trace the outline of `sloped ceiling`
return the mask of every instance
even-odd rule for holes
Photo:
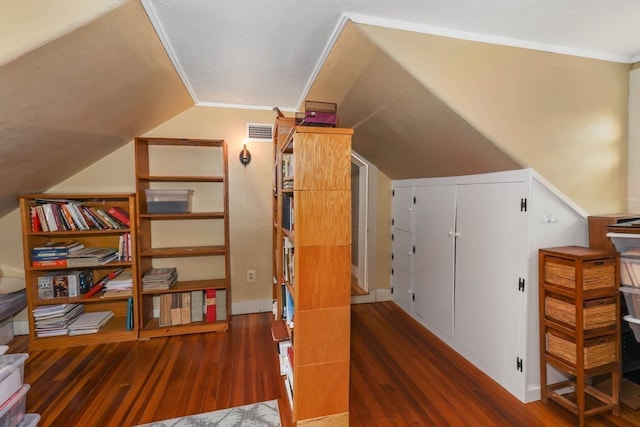
[[[348,24],[329,55],[309,92],[308,99],[315,100],[336,99],[339,106],[339,126],[354,127],[353,147],[355,151],[373,163],[386,175],[392,179],[464,175],[517,169],[523,166],[513,160],[468,123],[365,36],[355,24]]]
[[[0,217],[17,207],[16,194],[44,191],[86,167],[111,152],[191,106],[193,102],[174,68],[139,2],[127,2],[95,20],[7,63],[0,68],[0,184]]]

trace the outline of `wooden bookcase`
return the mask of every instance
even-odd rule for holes
[[[227,144],[222,140],[137,137],[135,141],[136,187],[138,220],[139,306],[140,338],[227,330],[230,322],[230,271]],[[182,296],[197,293],[206,301],[206,292],[215,289],[217,320],[207,321],[206,313],[203,320],[174,322],[170,325],[160,323],[159,319],[165,309],[160,301],[169,294]],[[149,213],[146,190],[168,189],[193,190],[192,208],[179,213]],[[173,287],[163,290],[144,290],[142,277],[150,268],[177,267],[178,281]]]
[[[576,414],[580,426],[585,425],[585,417],[608,411],[619,414],[621,376],[620,357],[621,353],[620,338],[620,315],[618,286],[619,280],[619,256],[617,252],[574,246],[540,249],[539,258],[540,350],[541,398],[544,403],[551,399]],[[548,365],[567,375],[568,379],[549,384]],[[604,377],[609,378],[611,386],[609,393],[600,390],[591,385],[592,380]],[[573,392],[566,391],[571,387],[575,388]]]
[[[348,425],[349,415],[351,221],[351,144],[353,129],[309,127],[296,127],[292,118],[277,118],[274,135],[274,289],[277,301],[276,322],[282,319],[285,289],[291,293],[293,308],[293,327],[288,330],[293,349],[293,384],[292,397],[293,419],[299,425]],[[287,273],[283,255],[285,250],[292,250],[294,255],[289,261],[294,267]]]
[[[20,207],[22,228],[23,248],[29,328],[29,350],[36,350],[132,340],[138,339],[136,316],[138,294],[135,281],[138,276],[135,248],[135,244],[131,244],[131,261],[113,261],[104,265],[88,267],[32,267],[31,250],[49,241],[60,242],[76,240],[88,247],[101,247],[118,248],[120,237],[129,233],[131,243],[135,242],[137,233],[135,194],[27,194],[18,196]],[[87,206],[105,209],[115,206],[122,208],[130,214],[130,228],[52,231],[32,231],[31,209],[43,200],[65,201],[71,200]],[[39,298],[38,285],[38,278],[53,272],[67,273],[76,270],[88,270],[92,275],[94,283],[111,272],[120,268],[131,271],[134,283],[132,294],[133,308],[129,315],[133,317],[133,328],[127,328],[127,314],[130,304],[128,296],[105,299],[100,298],[101,292],[86,298],[84,293],[74,297]],[[48,337],[37,337],[32,311],[39,306],[77,303],[84,304],[84,312],[113,311],[114,316],[98,333],[75,336],[64,335]]]

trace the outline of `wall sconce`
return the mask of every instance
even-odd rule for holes
[[[247,148],[246,139],[243,146],[243,148],[239,155],[239,159],[242,165],[245,167],[251,162],[251,155],[248,149]]]

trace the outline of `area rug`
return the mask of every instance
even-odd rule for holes
[[[230,427],[280,427],[281,424],[277,400],[273,400],[211,412],[197,414],[139,425],[135,427],[207,427],[211,426]]]

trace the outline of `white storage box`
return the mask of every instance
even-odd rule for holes
[[[23,384],[24,372],[24,361],[28,358],[28,354],[24,353],[20,353],[16,354],[6,354],[0,356],[0,405],[3,404],[21,388]]]
[[[37,425],[40,420],[40,415],[38,414],[25,414],[23,419],[21,423],[17,426],[20,427],[33,427],[37,426]]]
[[[15,394],[11,396],[7,402],[0,406],[0,427],[18,427],[25,417],[26,401],[27,392],[30,388],[29,384],[24,384]]]
[[[183,189],[145,189],[147,204],[147,212],[151,214],[162,213],[187,213],[191,212],[192,197],[194,192],[193,190]]]

